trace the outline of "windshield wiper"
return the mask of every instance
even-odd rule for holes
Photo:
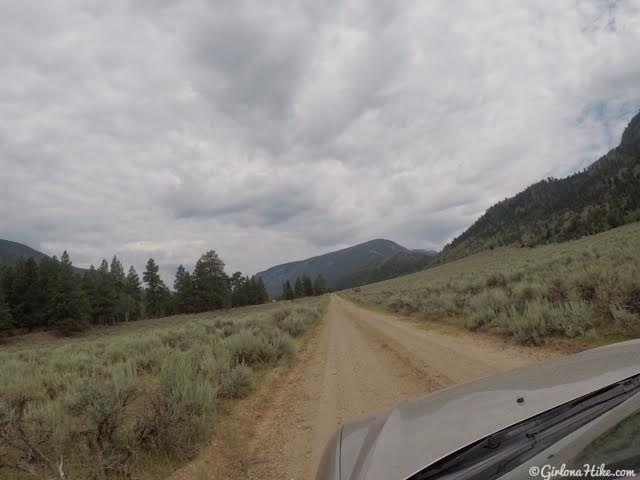
[[[459,480],[486,480],[500,477],[594,419],[617,406],[632,396],[640,392],[640,375],[636,375],[543,413],[489,436],[462,449],[429,466],[412,476],[408,480],[454,479]]]

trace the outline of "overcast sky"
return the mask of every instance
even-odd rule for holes
[[[281,262],[298,259],[375,238],[388,238],[412,248],[439,248],[473,222],[488,206],[547,176],[563,176],[580,169],[617,144],[625,124],[640,107],[640,1],[470,1],[167,0],[0,0],[0,237],[23,242],[52,255],[68,249],[76,265],[87,266],[115,253],[140,270],[150,255],[162,265],[166,280],[180,262],[190,266],[204,250],[217,249],[231,271],[255,272]]]

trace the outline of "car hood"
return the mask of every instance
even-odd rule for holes
[[[602,388],[640,373],[640,339],[591,350],[567,357],[506,372],[438,392],[416,400],[402,402],[387,412],[367,417],[344,426],[340,440],[340,479],[345,480],[383,480],[404,479],[460,449],[512,425]]]

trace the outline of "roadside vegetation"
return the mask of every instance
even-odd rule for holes
[[[461,325],[471,330],[489,330],[506,334],[521,344],[540,345],[547,337],[586,338],[601,343],[640,336],[640,222],[574,241],[531,248],[497,248],[400,278],[344,291],[345,296],[360,303],[379,306],[393,312]]]
[[[117,479],[157,478],[171,468],[192,458],[209,438],[217,416],[222,415],[229,403],[250,393],[261,373],[290,359],[296,351],[296,342],[320,317],[327,297],[315,298],[221,311],[126,323],[117,326],[91,329],[80,336],[64,339],[42,332],[10,339],[0,351],[0,478],[9,480],[30,478],[79,479]]]

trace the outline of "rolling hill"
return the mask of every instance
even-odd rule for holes
[[[620,145],[595,162],[583,171],[562,179],[549,178],[530,186],[522,192],[491,207],[473,225],[444,248],[439,261],[443,262],[463,257],[490,248],[502,246],[533,246],[576,239],[586,235],[602,232],[618,226],[640,220],[640,112],[631,121],[623,133]]]
[[[49,256],[26,245],[12,241],[0,239],[0,267],[13,265],[21,258],[32,258],[37,262],[44,258]],[[84,268],[73,266],[73,270],[77,273],[82,274],[87,270]]]
[[[47,255],[23,244],[7,240],[0,239],[0,266],[5,266],[12,265],[18,261],[21,257],[28,258],[33,258],[38,261]]]
[[[329,288],[334,289],[343,288],[386,279],[420,270],[434,259],[437,253],[428,251],[412,251],[392,241],[381,239],[377,239],[344,249],[303,260],[277,265],[255,275],[262,279],[270,296],[275,297],[281,294],[282,284],[286,281],[294,282],[298,276],[307,275],[313,279],[318,275],[322,275],[325,279]]]

